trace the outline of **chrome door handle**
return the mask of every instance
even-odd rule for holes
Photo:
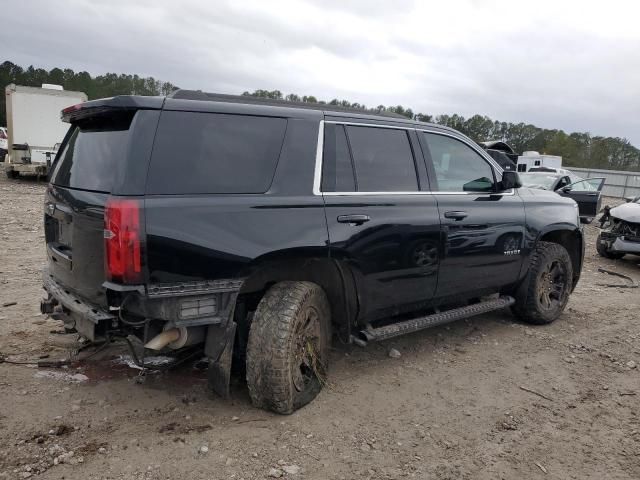
[[[465,219],[468,216],[467,212],[463,211],[449,211],[444,213],[444,217],[449,219],[453,219],[457,221]]]
[[[360,214],[351,214],[347,215],[339,215],[337,218],[338,223],[345,223],[357,225],[360,225],[366,222],[370,221],[370,217],[368,215]]]

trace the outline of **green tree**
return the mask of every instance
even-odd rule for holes
[[[391,106],[380,105],[369,110],[365,105],[335,98],[329,101],[330,105],[379,113],[389,112],[423,122],[431,122],[450,127],[459,131],[476,141],[499,140],[507,142],[518,152],[534,150],[549,154],[562,156],[564,164],[568,166],[630,170],[640,170],[640,150],[632,145],[627,138],[593,136],[587,132],[568,133],[557,129],[543,129],[530,124],[503,122],[481,115],[474,115],[468,118],[455,113],[436,115],[421,113],[401,105]],[[0,87],[12,83],[29,86],[39,86],[43,83],[61,84],[66,90],[81,91],[86,93],[90,99],[121,95],[167,95],[178,88],[172,83],[133,74],[107,73],[93,77],[85,71],[75,72],[71,69],[54,68],[49,71],[31,66],[25,68],[5,60],[0,66]],[[241,95],[324,105],[328,102],[312,95],[284,94],[279,90],[267,90],[259,89],[252,92],[246,91]],[[0,95],[0,125],[6,125],[5,95]]]

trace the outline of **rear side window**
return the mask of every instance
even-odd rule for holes
[[[403,129],[351,126],[326,123],[325,129],[322,180],[322,192],[405,192],[418,190],[418,182],[414,159],[407,132]]]
[[[324,150],[322,180],[322,190],[325,192],[351,192],[356,191],[355,181],[352,163],[345,131],[343,125],[326,124],[324,135]]]
[[[72,125],[72,129],[57,160],[51,179],[52,184],[60,186],[108,193],[112,190],[118,168],[118,164],[126,154],[129,130],[133,116],[132,112],[91,118]]]
[[[270,188],[285,134],[287,120],[280,118],[186,112],[166,111],[162,113],[156,136],[147,184],[147,194],[255,193],[263,193]]]
[[[352,126],[347,126],[346,129],[354,163],[357,187],[358,191],[369,192],[395,191],[399,192],[418,191],[418,183],[414,160],[406,130],[398,129]]]

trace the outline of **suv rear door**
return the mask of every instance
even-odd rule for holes
[[[495,167],[480,151],[463,138],[445,132],[433,130],[419,132],[419,136],[427,162],[431,190],[437,200],[446,245],[440,264],[440,270],[436,297],[460,299],[485,292],[492,292],[517,280],[522,262],[525,236],[525,214],[522,199],[513,191],[495,194]]]
[[[73,122],[56,159],[45,197],[45,234],[49,274],[57,282],[87,302],[100,306],[106,307],[105,291],[102,285],[105,281],[104,224],[105,206],[110,195],[124,194],[134,195],[141,194],[158,113],[153,111],[118,110],[110,111],[103,109],[96,115],[88,114]],[[137,142],[129,142],[135,136]]]
[[[413,127],[383,125],[352,120],[328,117],[324,123],[322,168],[314,189],[324,197],[328,225],[331,256],[349,263],[357,276],[361,309],[359,318],[369,321],[419,308],[426,305],[435,293],[441,245],[440,238],[440,222],[437,205],[434,198],[426,189],[426,169],[419,152],[419,145]]]

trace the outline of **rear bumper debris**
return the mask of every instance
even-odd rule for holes
[[[65,325],[74,328],[83,336],[92,341],[96,341],[96,326],[103,321],[111,321],[117,319],[114,315],[101,309],[97,306],[91,305],[85,302],[63,286],[54,280],[53,277],[46,268],[43,272],[43,288],[48,292],[48,298],[41,301],[40,309],[42,313],[48,313],[54,318],[64,321]]]

